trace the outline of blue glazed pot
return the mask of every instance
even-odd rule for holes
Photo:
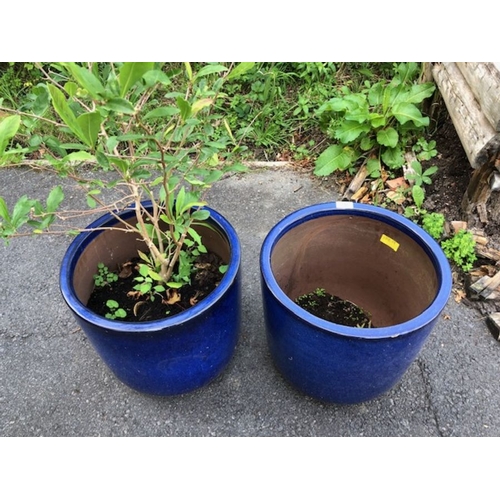
[[[228,262],[228,268],[219,285],[212,293],[184,312],[162,320],[136,323],[105,319],[85,307],[93,287],[93,277],[99,261],[112,269],[137,254],[137,249],[147,251],[132,233],[110,230],[83,232],[73,240],[64,256],[60,273],[60,288],[64,299],[81,327],[98,353],[118,379],[135,390],[152,395],[167,396],[182,394],[199,388],[207,384],[220,374],[230,361],[236,346],[240,327],[240,244],[236,232],[226,219],[213,209],[207,208],[210,212],[210,218],[206,220],[212,229],[200,226],[196,228],[203,238],[205,246]],[[116,226],[120,224],[111,215],[105,215],[91,224],[89,228]],[[130,222],[136,217],[133,210],[122,212],[121,217]],[[152,206],[144,203],[145,208]]]
[[[331,202],[304,208],[287,216],[270,231],[263,242],[260,258],[262,291],[268,343],[275,366],[293,386],[308,395],[326,402],[344,404],[360,403],[378,397],[393,387],[401,378],[418,354],[447,302],[451,291],[452,279],[449,264],[440,247],[425,231],[404,217],[385,209],[349,202]],[[329,322],[305,311],[293,301],[301,295],[312,292],[317,288],[324,288],[327,292],[352,302],[372,314],[372,328],[357,328]]]

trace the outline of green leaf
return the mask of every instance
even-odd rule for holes
[[[368,93],[368,99],[370,106],[375,107],[381,106],[383,102],[384,88],[382,82],[378,82],[371,87]]]
[[[95,156],[98,163],[104,170],[108,170],[110,168],[110,164],[108,159],[106,155],[102,152],[101,151],[97,151]]]
[[[368,159],[366,164],[368,173],[370,177],[375,178],[376,178],[380,177],[381,173],[381,164],[378,158],[371,158],[369,159]]]
[[[175,202],[175,212],[177,216],[181,215],[184,211],[184,207],[186,195],[185,187],[181,187],[181,188],[178,193]]]
[[[336,97],[331,99],[320,107],[318,110],[318,114],[325,112],[341,112],[347,110],[349,105],[347,101],[342,98]]]
[[[50,93],[54,109],[63,121],[78,138],[88,146],[91,146],[82,132],[75,116],[68,104],[64,95],[58,88],[51,84],[48,84],[49,92]]]
[[[420,162],[416,160],[415,160],[411,162],[411,167],[419,178],[422,174],[422,166]]]
[[[78,90],[78,86],[75,82],[71,81],[69,81],[64,84],[64,89],[66,92],[70,97],[74,97],[77,94]]]
[[[199,71],[197,72],[195,76],[195,80],[207,75],[227,71],[227,67],[226,67],[222,65],[218,65],[212,64],[214,65],[208,65],[204,67]]]
[[[388,148],[383,152],[381,156],[382,160],[388,167],[393,168],[397,168],[401,167],[404,163],[404,156],[402,150],[398,147],[393,148]]]
[[[29,199],[25,194],[16,202],[12,212],[11,221],[12,225],[16,228],[20,227],[23,224],[28,221],[30,211],[34,204],[34,201]]]
[[[353,151],[349,148],[345,148],[340,145],[332,145],[325,150],[316,160],[314,174],[320,176],[326,176],[337,170],[345,170],[352,164],[354,157]]]
[[[105,91],[103,86],[99,79],[89,70],[75,63],[69,62],[71,63],[63,63],[62,65],[69,70],[71,74],[78,84],[90,94],[93,99],[98,100],[103,95]]]
[[[196,101],[192,104],[191,109],[192,115],[195,115],[204,108],[210,106],[213,102],[213,100],[208,98],[204,98]]]
[[[52,189],[47,198],[46,204],[47,212],[51,213],[56,211],[60,204],[64,199],[64,193],[61,186],[57,186]]]
[[[117,301],[110,299],[106,301],[106,306],[111,309],[115,309],[119,307],[119,303]]]
[[[377,113],[370,113],[369,117],[370,123],[373,128],[377,128],[382,127],[386,125],[386,118],[384,115]]]
[[[192,227],[190,227],[189,229],[188,227],[188,232],[195,242],[199,245],[201,245],[201,237],[197,231]]]
[[[256,62],[240,62],[239,64],[232,69],[227,78],[229,80],[235,79],[241,76],[246,73],[254,67],[255,63]]]
[[[120,158],[112,157],[108,157],[109,161],[116,166],[121,173],[124,174],[129,170],[130,166],[129,162]]]
[[[365,123],[357,123],[359,122],[344,120],[341,125],[335,132],[335,138],[339,140],[344,144],[349,144],[356,140],[361,134],[369,132],[371,129],[370,125]]]
[[[154,118],[160,118],[165,117],[172,116],[179,113],[179,108],[177,108],[173,106],[165,106],[167,107],[163,107],[157,108],[149,112],[144,116],[144,120],[148,120]]]
[[[33,94],[37,96],[33,104],[32,110],[34,114],[39,116],[43,115],[46,111],[50,103],[50,96],[46,85],[42,84],[38,84],[33,90]]]
[[[417,208],[421,208],[422,205],[424,200],[425,195],[423,190],[421,186],[415,184],[412,188],[412,196]]]
[[[400,103],[395,105],[392,109],[392,113],[399,123],[403,124],[403,125],[409,121],[412,121],[416,127],[424,127],[429,125],[429,117],[423,117],[420,111],[414,104],[408,103]]]
[[[436,166],[431,166],[424,171],[423,175],[428,177],[434,174],[438,171],[438,167]]]
[[[150,277],[154,280],[158,282],[161,282],[162,280],[162,278],[158,273],[151,269],[149,269],[149,277]]]
[[[345,120],[354,121],[359,123],[363,123],[370,119],[370,114],[367,101],[363,98],[358,100],[350,100],[346,98],[347,102],[349,103],[349,107],[344,116]]]
[[[97,205],[96,201],[90,196],[88,194],[86,197],[86,200],[88,207],[92,209],[96,207]]]
[[[182,283],[172,282],[168,282],[167,285],[169,288],[178,289],[182,287],[183,285]]]
[[[360,147],[362,151],[367,151],[371,150],[374,146],[375,144],[374,140],[371,137],[367,136],[363,136],[360,142]]]
[[[119,113],[126,114],[130,115],[135,113],[135,109],[132,103],[126,99],[122,98],[115,97],[108,100],[103,107],[106,109]]]
[[[208,219],[210,216],[210,212],[207,210],[197,210],[192,213],[191,216],[193,220],[200,221]]]
[[[144,73],[143,78],[146,83],[146,85],[150,87],[156,84],[156,83],[160,83],[166,86],[170,85],[171,81],[167,75],[160,70],[151,70]]]
[[[56,138],[52,137],[46,137],[45,142],[46,146],[57,155],[61,156],[62,157],[66,156],[67,152],[66,147],[63,146]]]
[[[398,143],[399,136],[396,130],[392,127],[388,127],[388,128],[381,130],[377,133],[377,142],[382,145],[392,148],[396,147]]]
[[[434,94],[435,90],[435,85],[431,82],[427,82],[423,84],[416,84],[412,85],[408,92],[408,93],[405,97],[405,101],[409,103],[420,103],[425,99],[430,97]]]
[[[139,274],[144,277],[146,277],[148,276],[150,272],[150,268],[146,265],[144,264],[140,264],[139,267]]]
[[[191,106],[188,101],[181,97],[177,97],[176,101],[181,114],[182,121],[186,121],[191,115]]]
[[[84,142],[90,146],[93,150],[99,133],[102,120],[101,116],[99,112],[92,112],[90,113],[85,113],[78,116],[77,121],[79,127],[82,133],[86,140]]]
[[[184,62],[184,64],[189,81],[193,81],[193,75],[192,68],[189,62]]]
[[[13,116],[9,116],[0,121],[0,155],[2,155],[11,139],[15,136],[20,126],[21,120],[19,116],[15,115]]]
[[[142,78],[145,73],[155,68],[153,62],[127,62],[123,64],[120,70],[119,78],[120,88],[120,97],[124,97],[130,89],[136,82]]]
[[[1,196],[0,199],[0,218],[4,219],[9,224],[11,220],[6,202],[5,201]]]
[[[69,162],[89,162],[94,160],[94,156],[87,152],[83,151],[77,151],[79,152],[74,152],[64,156],[63,160]]]
[[[124,309],[120,308],[115,311],[115,316],[119,318],[125,318],[127,315],[126,311]]]

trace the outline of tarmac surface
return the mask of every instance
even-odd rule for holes
[[[244,175],[225,178],[214,186],[208,196],[209,204],[227,218],[237,230],[242,244],[242,329],[234,357],[224,372],[208,386],[186,395],[165,398],[148,396],[134,391],[118,381],[101,360],[77,325],[60,294],[58,282],[59,266],[70,240],[69,236],[47,236],[15,239],[8,246],[0,245],[0,436],[423,436],[500,436],[500,362],[500,343],[493,338],[479,313],[451,297],[439,321],[418,357],[397,385],[379,398],[362,404],[344,406],[322,403],[298,392],[285,381],[274,367],[267,347],[261,300],[259,261],[260,247],[268,231],[289,212],[315,203],[336,200],[339,195],[307,175],[290,169],[269,168],[252,170]],[[2,168],[0,172],[0,194],[10,206],[21,194],[45,198],[55,180],[46,175],[16,168]],[[69,190],[65,202],[67,207],[81,207],[79,198]]]

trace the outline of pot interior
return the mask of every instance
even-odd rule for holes
[[[438,291],[438,279],[434,264],[424,250],[414,239],[387,223],[364,216],[342,215],[327,215],[302,223],[288,231],[276,244],[271,255],[271,265],[273,273],[280,287],[291,300],[319,288],[324,288],[327,292],[354,303],[371,314],[373,327],[392,326],[409,320],[421,314],[433,301]]]
[[[102,230],[85,248],[76,263],[73,280],[73,285],[78,299],[86,306],[94,287],[93,276],[96,272],[98,263],[102,262],[112,271],[116,271],[118,265],[137,256],[137,250],[147,253],[148,249],[145,243],[139,239],[137,234],[116,230]],[[205,226],[193,224],[192,226],[200,235],[203,243],[209,251],[216,253],[225,263],[229,263],[231,251],[228,240],[216,227],[210,228]],[[134,225],[137,220],[134,216],[127,221]],[[124,227],[121,222],[112,227]]]

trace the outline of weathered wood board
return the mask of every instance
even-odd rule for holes
[[[468,84],[485,117],[496,132],[500,132],[500,72],[495,63],[487,62],[483,63],[475,62],[456,62],[457,65]]]
[[[481,94],[477,89],[473,92],[467,80],[460,70],[458,63],[435,63],[432,69],[433,76],[444,100],[451,118],[471,165],[475,169],[479,168],[487,162],[492,157],[498,157],[500,153],[500,135],[493,126],[483,110],[488,105],[479,103],[474,94]],[[496,95],[496,100],[500,99],[500,93]],[[477,76],[476,81],[483,81]],[[473,80],[470,74],[469,79]],[[494,100],[495,96],[490,99]]]

